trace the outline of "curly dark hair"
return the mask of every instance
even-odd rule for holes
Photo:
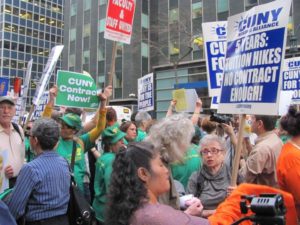
[[[297,136],[300,135],[300,112],[297,112],[296,108],[292,106],[290,106],[290,107],[287,114],[280,119],[280,125],[283,130],[287,131],[289,135],[293,136]]]
[[[151,173],[152,172],[150,162],[159,152],[155,150],[153,145],[147,142],[137,142],[128,145],[126,149],[120,151],[116,156],[113,166],[113,170],[111,178],[109,194],[108,195],[108,201],[105,218],[105,225],[128,225],[132,214],[148,199],[147,190],[143,181],[138,176],[137,172],[138,168],[142,167],[146,169]]]

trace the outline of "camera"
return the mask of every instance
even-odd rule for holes
[[[240,207],[243,214],[248,213],[249,208],[255,215],[247,216],[239,220],[231,225],[236,225],[246,220],[250,220],[258,225],[285,225],[286,223],[285,217],[286,211],[284,204],[284,200],[282,194],[262,194],[258,196],[248,195],[241,196]]]
[[[218,123],[222,123],[229,124],[231,121],[231,117],[224,115],[214,114],[214,112],[212,112],[210,117],[210,121],[216,122]]]

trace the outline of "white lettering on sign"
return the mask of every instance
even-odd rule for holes
[[[133,3],[131,1],[125,0],[113,0],[112,2],[113,4],[123,8],[127,10],[131,11],[133,7]]]

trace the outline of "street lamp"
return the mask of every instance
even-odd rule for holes
[[[193,49],[192,47],[187,47],[189,48],[187,52],[182,56],[180,58],[173,62],[173,66],[175,74],[175,83],[178,84],[177,68],[179,63],[180,62],[187,56],[191,53]]]

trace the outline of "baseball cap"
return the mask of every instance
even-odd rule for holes
[[[7,102],[13,105],[15,105],[15,102],[13,98],[9,96],[1,96],[0,99],[0,103],[5,102]]]

